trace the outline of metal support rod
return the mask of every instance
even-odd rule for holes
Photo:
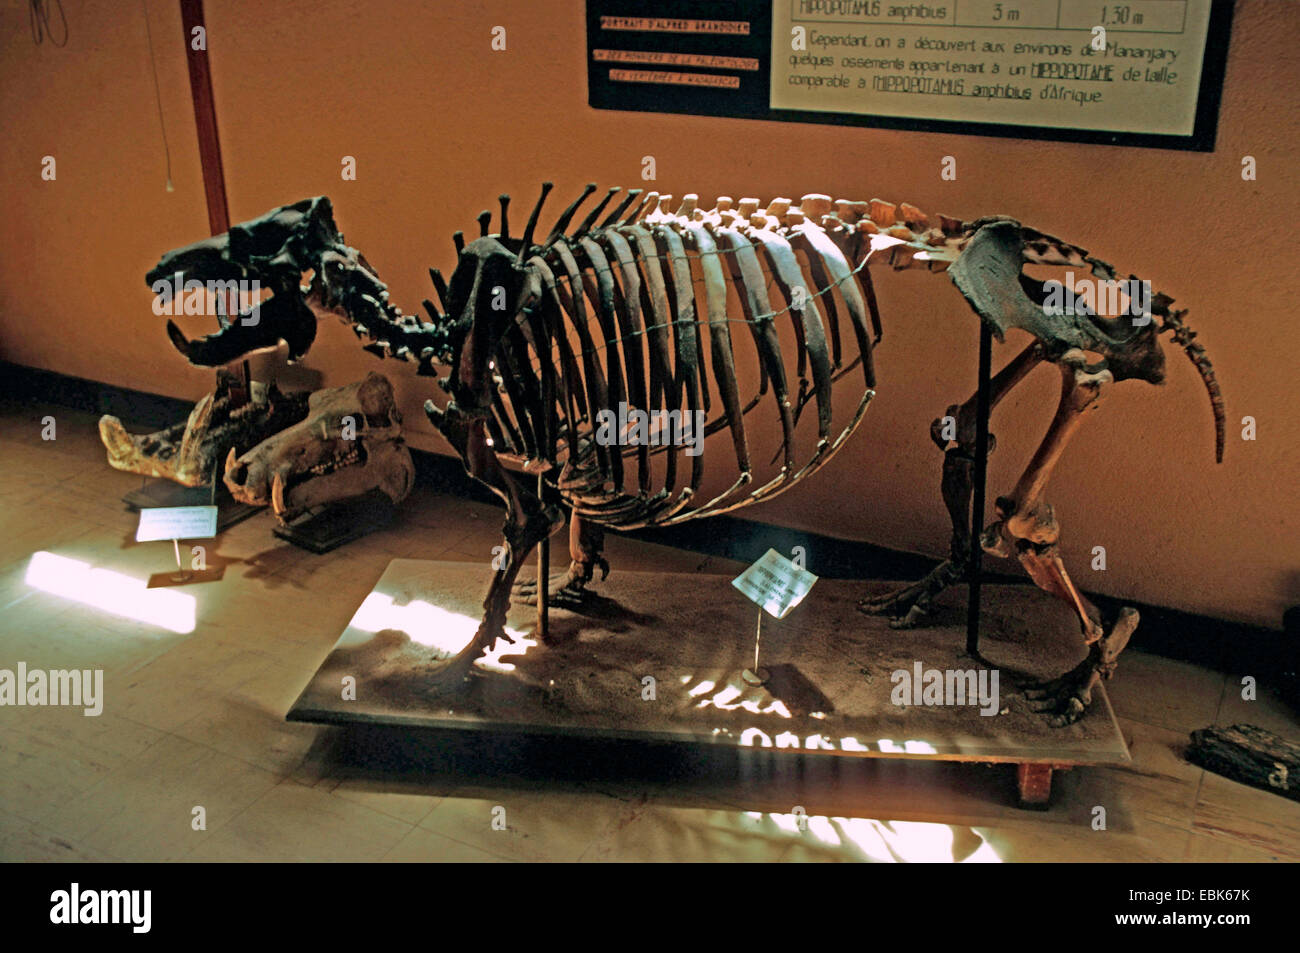
[[[761,629],[763,614],[763,608],[759,607],[756,630],[755,654],[753,671],[757,677],[759,670],[759,649],[761,638]]]
[[[972,502],[969,565],[969,593],[966,648],[967,655],[978,656],[983,552],[980,542],[983,529],[986,492],[986,471],[989,437],[991,356],[992,348],[992,332],[988,322],[980,320],[980,329],[975,456],[973,462],[973,498]]]
[[[540,641],[545,642],[549,636],[549,590],[550,535],[548,533],[539,544],[537,589],[538,597],[538,633]],[[537,497],[545,508],[543,474],[538,472]]]
[[[171,575],[171,581],[176,584],[180,584],[190,581],[193,577],[193,573],[185,570],[181,561],[178,538],[173,538],[174,550],[177,566],[177,571]]]
[[[229,213],[207,45],[203,0],[179,0],[181,18],[200,162],[211,235],[217,235],[229,231]],[[251,401],[251,371],[249,362],[246,358],[242,363],[244,395],[233,402],[236,407]],[[200,50],[193,47],[197,29],[206,38]]]

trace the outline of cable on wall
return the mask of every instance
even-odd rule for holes
[[[147,0],[140,0],[144,16],[146,35],[160,125],[164,149],[166,168],[166,189],[169,193],[175,191],[171,176],[170,153],[165,127],[165,123],[155,57],[152,41],[147,4]]]
[[[39,46],[47,35],[53,45],[61,48],[67,45],[68,37],[68,27],[66,17],[60,0],[53,0],[55,5],[62,28],[62,41],[57,41],[51,28],[51,10],[46,0],[29,0],[29,22],[31,29],[34,43]]]

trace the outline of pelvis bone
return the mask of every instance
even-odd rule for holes
[[[105,414],[99,421],[100,436],[107,450],[109,465],[118,470],[171,480],[185,486],[201,486],[213,477],[217,463],[230,453],[244,453],[266,438],[302,420],[308,411],[308,393],[284,395],[273,386],[254,382],[250,401],[238,407],[232,406],[231,388],[234,378],[223,370],[218,372],[217,389],[200,400],[186,421],[150,434],[134,435],[127,432],[117,417]]]
[[[234,497],[243,502],[271,506],[280,522],[289,522],[314,507],[363,495],[377,488],[397,504],[409,493],[414,479],[413,461],[401,435],[401,417],[396,407],[392,387],[386,376],[371,372],[364,381],[311,393],[306,419],[265,440],[239,457],[232,449],[226,460],[224,481]]]

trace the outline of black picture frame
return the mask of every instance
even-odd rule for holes
[[[1212,0],[1193,131],[1189,136],[925,119],[770,108],[772,0],[586,0],[588,101],[591,108],[869,127],[914,131],[1206,152],[1214,152],[1235,0]],[[645,33],[602,31],[601,22],[603,16],[715,19],[742,19],[751,23],[748,35],[672,34],[672,45],[677,52],[750,57],[758,60],[758,70],[740,72],[740,89],[719,90],[706,87],[678,86],[671,87],[613,82],[608,78],[608,63],[595,61],[593,49],[635,50],[643,47]]]

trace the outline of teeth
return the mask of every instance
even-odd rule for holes
[[[355,449],[309,468],[307,472],[314,476],[323,476],[336,470],[359,462],[360,456],[359,449]]]

